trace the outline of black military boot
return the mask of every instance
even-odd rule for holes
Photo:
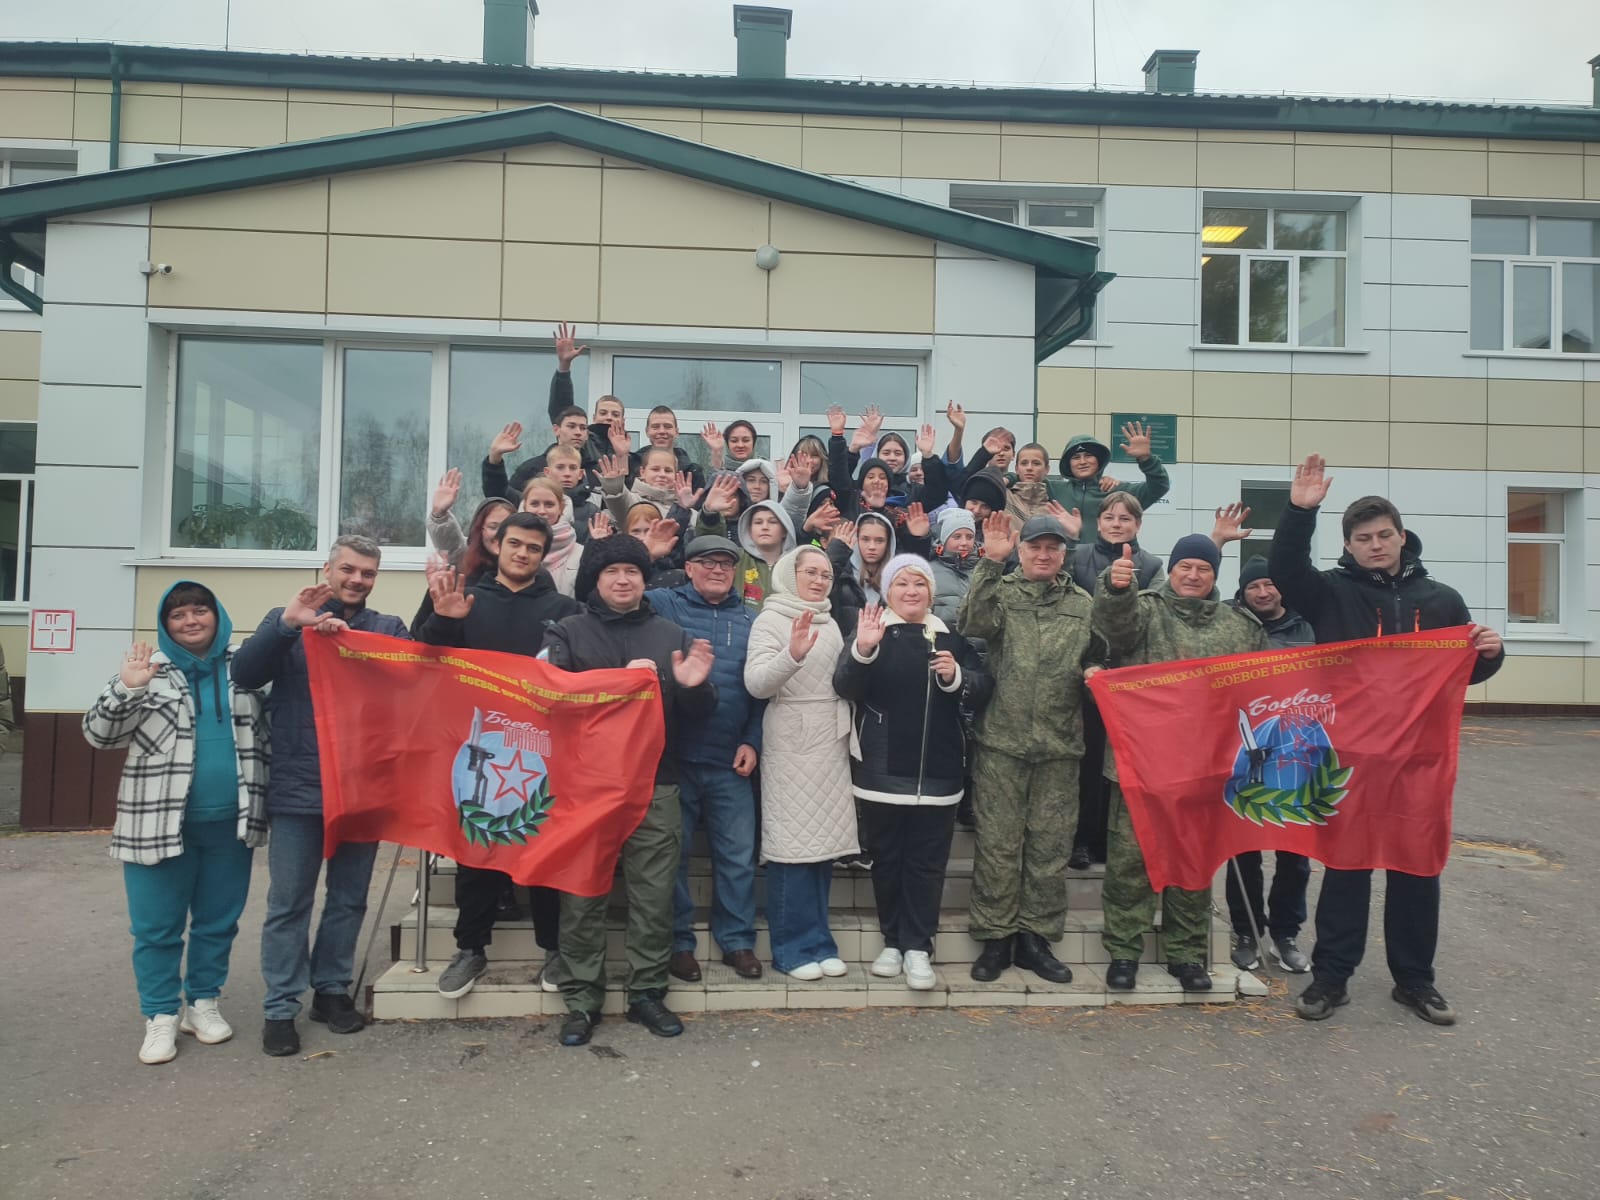
[[[1015,961],[1018,967],[1032,971],[1047,981],[1060,984],[1068,983],[1073,979],[1070,968],[1056,959],[1047,940],[1036,933],[1025,931],[1017,935]]]
[[[1000,974],[1013,963],[1013,935],[1002,938],[984,941],[984,948],[970,970],[971,977],[977,982],[992,982],[998,979]]]

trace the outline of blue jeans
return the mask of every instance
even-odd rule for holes
[[[367,905],[368,890],[377,851],[377,843],[342,843],[327,862],[324,907],[313,946],[307,946],[317,882],[323,863],[323,821],[320,815],[272,814],[268,847],[269,887],[266,916],[261,937],[262,974],[266,985],[264,1012],[266,1019],[293,1019],[301,1009],[301,997],[309,985],[318,994],[347,994],[353,979],[356,948]]]
[[[218,997],[227,979],[230,954],[248,894],[253,851],[238,839],[236,818],[182,824],[183,853],[152,865],[124,864],[124,877],[134,948],[132,958],[141,1011],[146,1018],[179,1012],[185,994],[189,1002]],[[186,930],[188,935],[187,970],[183,971]]]
[[[691,841],[696,828],[705,828],[709,839],[713,886],[710,926],[713,938],[724,953],[755,948],[755,913],[756,805],[750,780],[727,768],[681,763],[678,767],[683,833],[674,899],[673,951],[694,951],[693,909],[688,880]]]
[[[765,867],[767,886],[767,909],[774,968],[786,973],[800,966],[838,956],[837,946],[828,925],[828,904],[833,870],[832,861],[797,864],[768,862]]]

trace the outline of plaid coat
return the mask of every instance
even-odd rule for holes
[[[84,737],[97,749],[129,748],[119,787],[117,810],[109,852],[113,859],[147,866],[182,854],[182,824],[193,775],[195,751],[195,709],[184,674],[156,656],[160,668],[145,688],[129,689],[115,675],[83,719]],[[265,844],[267,828],[264,811],[270,747],[264,701],[266,692],[238,688],[230,679],[229,688],[240,783],[238,835],[249,847]],[[230,647],[224,659],[231,659],[234,652]]]

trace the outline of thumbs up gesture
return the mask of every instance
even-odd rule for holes
[[[1133,551],[1130,545],[1124,544],[1122,548],[1122,556],[1112,563],[1109,574],[1111,587],[1118,591],[1125,591],[1133,585],[1135,578],[1135,565],[1133,559]]]

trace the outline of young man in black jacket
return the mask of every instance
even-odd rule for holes
[[[1383,497],[1367,496],[1354,501],[1344,512],[1341,524],[1345,552],[1333,570],[1317,571],[1310,556],[1317,511],[1333,482],[1320,455],[1312,455],[1296,468],[1288,503],[1275,532],[1268,571],[1284,602],[1310,622],[1319,644],[1472,624],[1470,614],[1459,592],[1431,578],[1420,560],[1421,542],[1405,530],[1398,509]],[[1453,1025],[1457,1017],[1435,986],[1434,959],[1437,946],[1440,903],[1440,876],[1419,876],[1388,869],[1384,911],[1387,962],[1395,983],[1393,998],[1434,1024]],[[1316,941],[1312,957],[1313,981],[1296,1000],[1297,1015],[1309,1020],[1324,1020],[1349,999],[1346,985],[1365,953],[1372,871],[1326,869],[1315,917]],[[1499,633],[1473,623],[1472,640],[1479,655],[1471,676],[1472,684],[1491,678],[1505,658]]]
[[[419,630],[419,640],[429,644],[538,656],[549,626],[579,610],[576,601],[557,592],[551,577],[540,568],[552,534],[544,518],[520,511],[509,516],[501,527],[496,576],[468,589],[458,572],[444,570],[428,580],[433,612]],[[439,992],[447,998],[458,998],[470,991],[487,966],[485,950],[491,939],[499,895],[508,882],[505,872],[459,864],[456,879],[457,919],[453,933],[459,950],[439,978]],[[548,888],[529,888],[536,942],[547,955],[538,979],[545,990],[554,991],[560,908],[560,893]]]
[[[708,641],[693,639],[678,626],[656,615],[643,593],[652,562],[644,543],[624,533],[590,541],[580,564],[575,591],[588,608],[551,626],[544,645],[550,663],[568,671],[628,668],[654,669],[661,688],[666,740],[649,808],[642,822],[622,847],[622,864],[628,913],[626,930],[628,1019],[665,1038],[682,1033],[682,1023],[664,1004],[672,942],[673,900],[682,830],[674,753],[684,726],[709,719],[716,705],[716,689],[709,679],[714,657]],[[562,1045],[579,1046],[589,1042],[603,1003],[607,897],[561,896],[562,959],[566,974],[560,985],[568,1011],[559,1034]]]

